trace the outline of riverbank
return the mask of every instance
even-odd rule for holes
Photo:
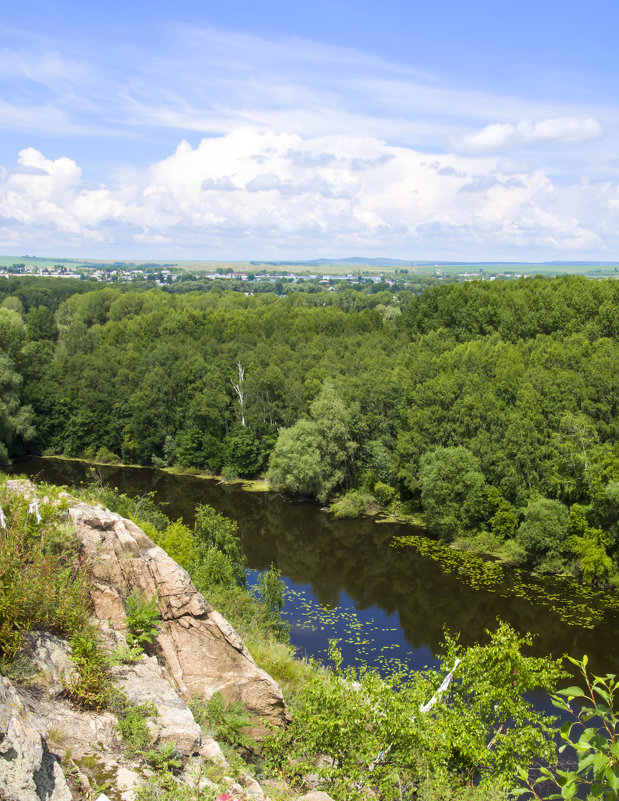
[[[495,627],[497,617],[510,623],[518,630],[536,634],[534,649],[539,654],[588,653],[600,672],[619,672],[618,611],[613,605],[616,594],[585,588],[574,579],[536,576],[451,547],[428,537],[424,530],[396,523],[385,526],[374,517],[341,520],[323,512],[317,503],[291,502],[274,493],[244,492],[240,484],[232,485],[145,467],[138,468],[98,465],[103,483],[131,496],[150,496],[171,519],[193,526],[195,506],[204,502],[237,522],[251,582],[272,563],[281,571],[287,586],[285,618],[291,625],[292,642],[305,654],[326,655],[330,639],[340,639],[346,665],[369,664],[381,669],[395,659],[402,659],[414,670],[434,663],[446,626],[459,632],[467,645],[484,638],[484,631]],[[86,461],[31,457],[4,470],[60,485],[82,487],[92,481]]]
[[[16,575],[31,567],[32,579],[20,588],[31,594],[37,575],[66,583],[66,571],[41,571],[30,562],[39,538],[42,556],[82,560],[77,589],[86,594],[82,617],[41,618],[42,609],[56,610],[56,604],[35,604],[35,617],[20,617],[23,604],[16,608],[16,634],[52,628],[68,640],[42,635],[55,646],[46,652],[45,668],[58,653],[64,661],[52,663],[49,677],[72,674],[70,700],[45,683],[32,706],[32,685],[42,681],[40,672],[26,681],[15,660],[22,642],[4,654],[3,671],[10,673],[15,685],[0,677],[0,688],[26,686],[21,705],[56,760],[55,781],[91,788],[100,764],[106,766],[106,791],[114,801],[121,800],[120,765],[141,801],[187,799],[210,801],[232,790],[237,801],[274,801],[314,790],[327,791],[335,801],[362,801],[370,794],[394,801],[404,794],[419,801],[503,801],[519,780],[520,770],[540,755],[552,763],[554,723],[531,697],[535,688],[552,691],[563,672],[557,660],[528,656],[530,637],[520,637],[506,624],[499,624],[487,643],[467,648],[448,636],[437,668],[381,674],[371,669],[342,669],[342,653],[333,645],[329,654],[334,669],[293,660],[290,648],[276,641],[281,630],[265,589],[258,595],[239,585],[225,565],[235,558],[227,540],[225,553],[215,545],[220,527],[232,534],[237,525],[207,506],[197,510],[194,530],[159,515],[154,524],[152,499],[137,497],[132,502],[121,491],[90,485],[71,499],[49,484],[39,487],[24,481],[0,481],[0,500],[6,512],[6,534],[0,542],[0,566],[11,565]],[[263,648],[249,648],[256,661],[276,673],[288,689],[284,697],[270,677],[258,669],[242,642],[220,614],[225,596],[231,613],[223,615],[240,632],[246,623]],[[205,545],[183,570],[180,538]],[[0,583],[3,609],[15,601],[11,581]],[[492,750],[485,745],[498,724],[507,733]],[[100,726],[96,747],[79,714]],[[8,768],[11,786],[18,784],[14,759],[1,760],[0,766]],[[97,496],[108,505],[119,504],[133,522],[98,505]],[[436,692],[449,669],[453,677],[449,691]],[[501,667],[508,657],[514,671],[489,670],[495,662]],[[12,541],[27,536],[30,547],[10,548]],[[213,734],[225,751],[226,764],[210,738]],[[508,733],[513,724],[519,738],[513,745]],[[20,754],[25,738],[14,741]],[[209,761],[220,760],[217,774]],[[250,737],[262,739],[260,751]],[[166,669],[179,686],[167,681]],[[16,705],[5,704],[10,716]],[[42,514],[34,518],[32,505]],[[88,649],[81,648],[88,633]]]
[[[156,469],[177,476],[189,476],[233,486],[239,486],[246,492],[265,493],[271,491],[265,476],[252,479],[240,477],[231,480],[221,475],[197,468],[183,467],[178,465],[166,466],[153,466],[124,463],[120,461],[99,461],[91,458],[66,456],[61,454],[44,454],[36,458],[70,461],[101,467],[105,466],[138,469]],[[384,523],[394,523],[410,525],[420,528],[426,528],[426,523],[422,514],[390,509],[382,506],[379,501],[373,498],[374,508],[370,511],[360,509],[353,513],[349,513],[339,516],[351,519],[364,516],[375,517],[377,522]],[[322,511],[333,514],[337,512],[333,506],[338,502],[337,498],[332,505],[321,507]]]

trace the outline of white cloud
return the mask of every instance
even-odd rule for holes
[[[328,136],[305,138],[295,133],[279,134],[242,127],[226,135],[206,138],[194,147],[183,140],[170,156],[141,172],[127,173],[123,180],[93,188],[84,183],[79,165],[70,158],[49,159],[32,147],[20,151],[17,168],[0,172],[0,248],[9,249],[138,256],[147,258],[196,257],[257,258],[274,254],[278,257],[347,256],[354,252],[415,258],[480,258],[495,259],[573,257],[601,258],[619,242],[619,192],[617,183],[556,184],[542,171],[506,162],[495,156],[465,156],[422,153],[409,147],[396,147],[370,136]]]
[[[463,152],[484,153],[510,150],[540,143],[576,143],[589,141],[601,138],[604,134],[600,123],[592,117],[560,117],[562,118],[546,119],[536,123],[528,119],[523,119],[515,125],[510,123],[497,123],[491,124],[478,131],[464,136],[454,141],[457,148]]]

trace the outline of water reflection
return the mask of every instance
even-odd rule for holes
[[[495,627],[497,617],[509,621],[517,630],[537,633],[534,649],[538,654],[589,654],[595,672],[619,672],[619,648],[615,638],[617,614],[607,611],[601,623],[591,630],[565,625],[556,614],[524,598],[503,597],[497,592],[475,590],[441,568],[439,563],[410,549],[395,549],[389,543],[394,534],[416,533],[410,526],[377,523],[371,519],[335,520],[311,503],[293,503],[269,494],[244,492],[241,488],[186,476],[173,476],[154,469],[100,467],[104,480],[129,494],[154,491],[170,517],[192,524],[195,505],[206,502],[238,522],[243,550],[253,571],[263,570],[273,563],[282,571],[292,591],[287,602],[287,615],[293,622],[293,641],[312,654],[324,651],[329,636],[346,636],[345,616],[322,627],[314,610],[315,626],[304,627],[303,597],[318,606],[356,615],[361,627],[372,628],[372,653],[360,651],[359,639],[347,647],[347,661],[374,661],[399,647],[401,656],[413,666],[428,664],[442,639],[444,626],[460,633],[464,645],[484,638],[484,629]],[[88,466],[79,462],[29,458],[16,464],[10,469],[59,484],[77,485],[86,479]],[[542,596],[550,584],[538,581],[531,584]]]

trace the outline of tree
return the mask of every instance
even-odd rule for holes
[[[517,539],[524,548],[530,565],[545,572],[554,572],[561,569],[564,564],[567,546],[566,541],[569,528],[569,511],[561,502],[557,500],[540,497],[529,501],[524,511],[524,519],[518,530]]]
[[[423,455],[420,461],[419,478],[422,505],[432,529],[436,531],[443,540],[450,541],[456,536],[470,530],[483,516],[486,493],[484,476],[481,470],[479,460],[464,446],[444,448],[440,447]]]
[[[51,340],[55,342],[58,337],[59,332],[54,317],[54,313],[45,305],[31,308],[27,315],[27,322],[26,326],[27,338],[34,341],[43,340]]]
[[[11,360],[5,355],[0,352],[0,464],[9,464],[10,456],[14,454],[16,444],[19,439],[26,441],[34,437],[33,415],[31,407],[22,405],[19,397],[23,378],[14,370]]]
[[[322,439],[319,431],[314,421],[302,420],[290,428],[281,431],[271,456],[267,479],[271,487],[276,490],[287,489],[296,494],[312,496],[316,497],[321,493],[325,478],[325,469],[322,463],[322,455],[321,451]]]
[[[310,406],[310,413],[321,436],[321,451],[324,474],[323,484],[318,495],[319,500],[324,501],[338,489],[345,484],[350,477],[349,470],[351,458],[356,449],[356,445],[350,437],[348,412],[333,386],[329,383],[325,383],[319,395]]]
[[[347,481],[349,461],[356,447],[349,434],[348,417],[345,407],[332,386],[326,383],[309,408],[313,420],[301,420],[290,428],[281,431],[272,453],[267,479],[274,489],[285,488],[297,494],[311,495],[324,502]]]

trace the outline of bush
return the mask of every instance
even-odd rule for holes
[[[287,642],[289,638],[290,626],[282,620],[281,613],[283,609],[286,589],[285,584],[281,579],[281,571],[272,564],[268,570],[262,572],[257,583],[257,589],[266,612],[266,618],[277,639],[282,642]]]
[[[170,523],[162,534],[157,535],[157,542],[166,552],[171,558],[187,570],[199,557],[198,543],[192,531],[179,520],[177,521]]]
[[[128,756],[143,755],[144,751],[151,748],[153,739],[147,724],[147,718],[157,713],[156,709],[152,703],[136,705],[130,703],[124,694],[117,691],[112,694],[110,707],[118,719],[117,728],[122,738]]]
[[[355,518],[365,514],[375,514],[378,510],[378,506],[376,500],[371,494],[352,489],[347,492],[347,493],[331,504],[330,508],[336,518]]]
[[[87,709],[100,710],[106,706],[109,700],[110,681],[109,672],[110,660],[100,647],[97,635],[93,628],[87,628],[82,632],[75,635],[71,638],[72,654],[72,660],[76,670],[76,675],[64,680],[65,691],[71,700],[79,706]]]
[[[95,458],[97,462],[110,463],[120,463],[120,457],[114,453],[104,446],[101,446],[96,452]]]
[[[526,697],[535,687],[552,689],[561,673],[557,662],[522,655],[521,648],[530,644],[530,638],[521,638],[508,626],[502,623],[486,645],[463,649],[454,638],[446,638],[442,671],[402,672],[385,677],[372,670],[340,670],[341,654],[332,646],[336,670],[328,673],[316,665],[305,687],[300,690],[294,704],[292,725],[285,731],[278,731],[264,743],[267,764],[302,789],[308,773],[317,778],[318,786],[342,801],[367,798],[370,793],[386,801],[419,797],[418,789],[431,779],[435,786],[453,788],[434,798],[472,797],[478,784],[479,795],[508,789],[520,766],[538,758],[553,761],[552,718],[534,710]],[[439,691],[449,670],[453,679]],[[461,787],[469,788],[467,794],[454,791]]]
[[[241,586],[245,586],[245,558],[241,555],[239,543],[237,523],[216,511],[212,506],[200,504],[196,507],[195,514],[194,533],[199,543],[204,546],[200,554],[200,561],[204,560],[210,550],[215,550],[226,556],[233,567],[233,571],[236,582]]]
[[[392,503],[396,496],[396,490],[391,486],[378,480],[374,485],[373,490],[373,494],[382,506],[387,507]]]

